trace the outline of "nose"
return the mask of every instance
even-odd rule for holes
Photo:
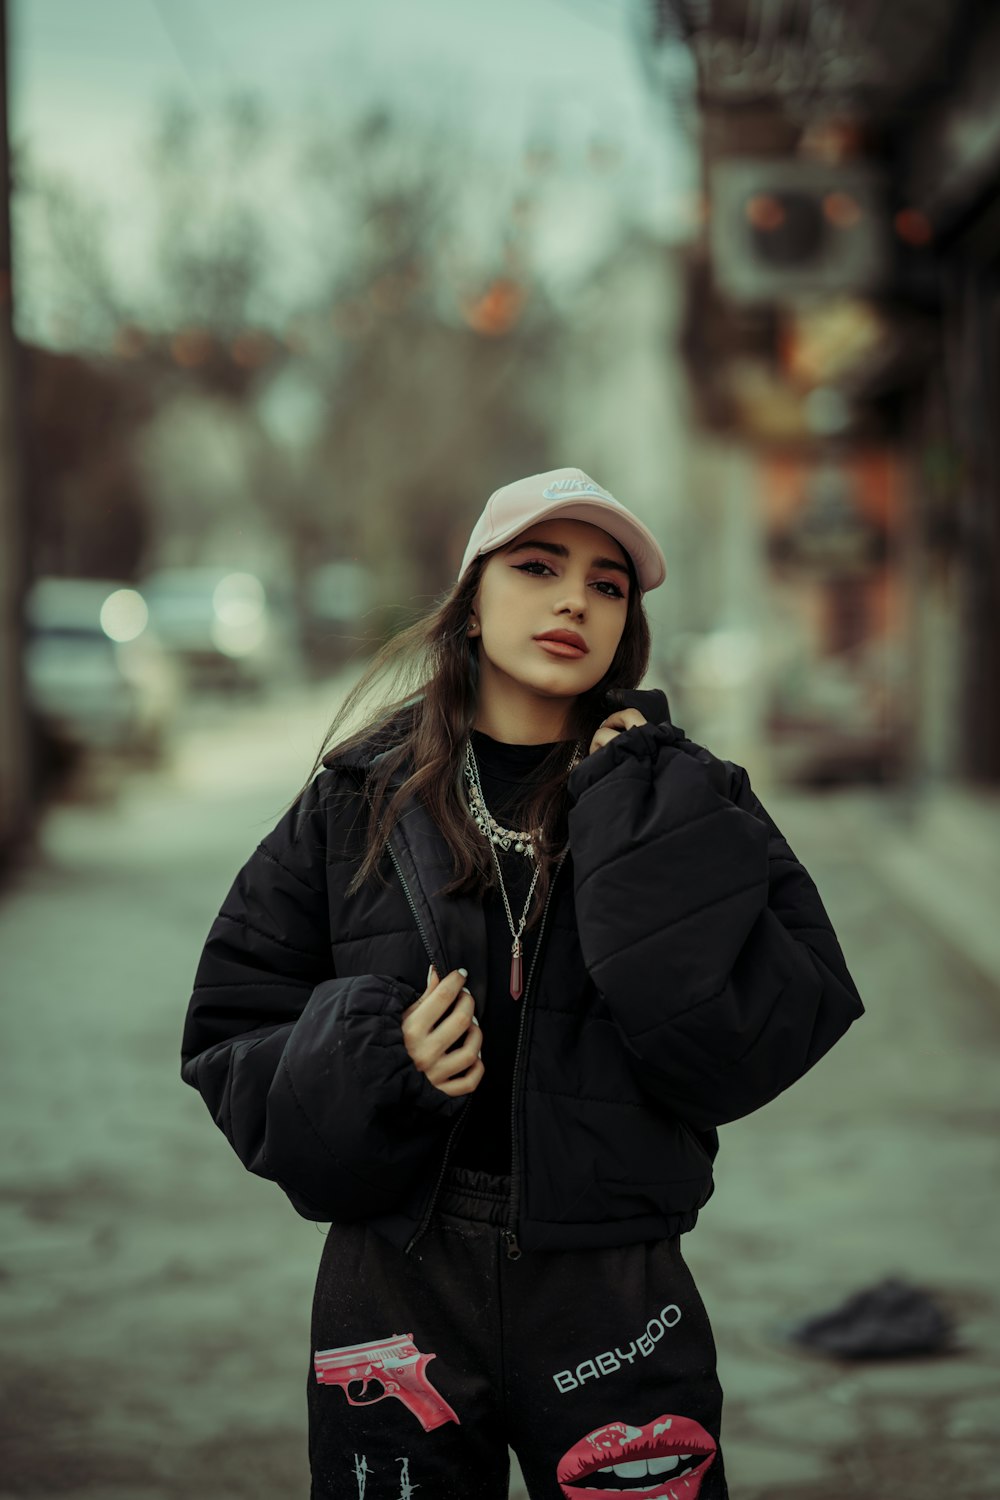
[[[586,593],[585,582],[576,583],[567,578],[565,582],[566,592],[556,608],[556,612],[560,613],[568,610],[578,617],[583,617],[586,611]]]
[[[565,614],[571,615],[574,620],[579,621],[583,620],[585,612],[582,606],[569,602],[558,605],[555,611],[556,615]]]

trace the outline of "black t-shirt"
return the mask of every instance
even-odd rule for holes
[[[498,889],[489,891],[484,901],[488,951],[488,1015],[479,995],[474,996],[482,1028],[483,1077],[473,1094],[451,1160],[457,1164],[499,1174],[511,1173],[511,1117],[513,1072],[523,998],[515,1002],[510,993],[510,970],[513,939],[501,893]],[[470,733],[486,806],[504,827],[523,828],[517,812],[525,797],[525,786],[556,742],[522,745],[501,742],[474,728]],[[495,844],[516,932],[535,870],[534,860],[512,848],[507,851]],[[522,932],[522,982],[526,988],[538,928]]]

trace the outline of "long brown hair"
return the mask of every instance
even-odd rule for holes
[[[388,750],[366,778],[364,789],[370,816],[365,853],[346,891],[352,895],[373,874],[385,883],[388,877],[380,858],[389,832],[411,795],[421,798],[451,849],[455,876],[443,889],[444,895],[468,892],[480,897],[498,884],[491,850],[470,815],[463,788],[466,742],[477,715],[480,638],[467,635],[467,622],[488,554],[477,557],[439,605],[384,643],[345,699],[323,740],[304,788],[309,786],[320,766],[334,766],[341,755],[378,731]],[[603,698],[608,689],[637,687],[646,673],[650,651],[650,632],[632,559],[626,554],[630,579],[625,625],[614,658],[601,680],[575,698],[568,717],[569,737],[558,742],[533,772],[516,825],[541,831],[534,841],[540,871],[526,928],[532,928],[541,917],[552,876],[553,864],[567,838],[566,776],[577,739],[585,756],[597,727],[612,710]],[[392,675],[396,696],[334,748],[329,748],[339,728],[385,672]],[[409,758],[413,763],[405,780],[386,801],[386,787],[395,770]]]

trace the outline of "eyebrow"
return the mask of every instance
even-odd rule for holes
[[[569,556],[569,550],[565,545],[539,539],[519,542],[504,550],[507,555],[530,549],[539,549],[564,558]],[[590,566],[609,569],[624,574],[628,579],[629,573],[627,566],[612,558],[602,557],[594,557]]]

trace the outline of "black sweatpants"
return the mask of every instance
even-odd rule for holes
[[[313,1303],[308,1405],[313,1500],[507,1500],[510,1446],[518,1456],[532,1500],[574,1500],[609,1492],[670,1500],[728,1500],[720,1441],[723,1395],[716,1371],[716,1347],[706,1309],[680,1251],[680,1236],[604,1249],[529,1251],[509,1261],[500,1234],[510,1190],[509,1178],[455,1166],[444,1181],[431,1223],[409,1256],[361,1223],[331,1226],[324,1248]]]

